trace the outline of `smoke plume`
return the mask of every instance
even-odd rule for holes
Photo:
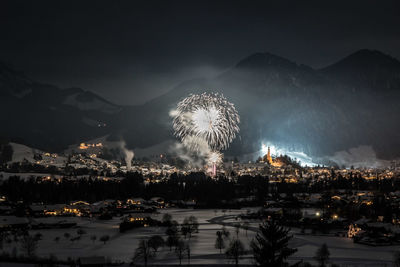
[[[356,168],[379,168],[389,166],[390,162],[386,160],[378,159],[376,153],[372,147],[364,145],[352,148],[347,151],[341,151],[337,152],[332,156],[328,159],[335,163],[340,167],[344,166],[345,167],[350,167],[352,166]]]
[[[126,163],[127,170],[128,172],[131,168],[132,160],[134,158],[134,154],[133,150],[129,150],[126,146],[125,140],[124,142],[123,139],[120,143],[120,147],[123,154],[124,154],[124,158]]]

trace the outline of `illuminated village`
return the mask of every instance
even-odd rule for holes
[[[253,227],[266,218],[273,218],[291,229],[296,239],[306,243],[318,236],[324,236],[328,242],[352,242],[358,246],[371,247],[379,246],[381,255],[389,255],[393,246],[400,245],[400,169],[395,166],[380,169],[327,167],[321,166],[307,167],[284,155],[272,156],[269,146],[266,154],[251,162],[240,162],[235,159],[226,159],[218,166],[216,175],[205,173],[200,167],[192,168],[181,164],[177,158],[164,154],[151,156],[152,160],[133,159],[128,168],[123,158],[110,160],[103,158],[104,146],[100,143],[82,143],[70,154],[36,152],[31,160],[13,161],[1,165],[0,228],[9,233],[2,238],[4,254],[18,248],[18,241],[10,240],[10,234],[20,231],[28,231],[39,236],[38,243],[38,254],[49,251],[62,255],[68,251],[64,246],[83,247],[108,247],[118,241],[110,241],[113,235],[120,233],[125,236],[159,230],[167,225],[163,218],[170,216],[181,222],[191,216],[200,216],[200,222],[239,231],[242,236],[251,236]],[[130,252],[122,250],[102,259],[103,263],[130,262]],[[166,250],[158,260],[154,259],[155,265],[174,261],[174,257]],[[194,236],[212,248],[214,241],[202,236],[201,228]],[[73,259],[61,258],[61,262],[84,260],[87,253],[85,249]],[[314,260],[300,245],[297,256]],[[209,189],[222,186],[225,192]],[[251,259],[244,256],[241,260],[246,263]],[[224,262],[222,255],[216,262]],[[131,189],[127,196],[124,188]],[[363,262],[355,258],[354,262]],[[112,228],[104,228],[107,224]]]
[[[400,267],[400,1],[316,1],[155,0],[151,1],[53,1],[1,0],[0,10],[0,267],[176,267],[180,266],[207,267]]]

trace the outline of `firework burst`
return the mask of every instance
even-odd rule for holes
[[[213,151],[209,153],[206,160],[208,165],[213,166],[213,165],[217,166],[221,164],[222,164],[223,160],[222,162],[223,157],[222,153],[221,153],[217,151]]]
[[[240,118],[233,104],[226,100],[226,98],[219,94],[215,93],[204,93],[199,95],[191,95],[178,103],[177,109],[173,113],[173,126],[176,136],[180,138],[184,142],[189,138],[193,138],[194,137],[205,141],[212,150],[217,150],[226,149],[236,136],[239,130],[239,126]]]

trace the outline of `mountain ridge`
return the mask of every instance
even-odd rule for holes
[[[143,148],[174,139],[168,111],[174,108],[177,102],[191,93],[200,93],[204,91],[215,91],[224,94],[227,99],[235,104],[242,118],[240,135],[226,152],[229,156],[257,151],[263,142],[273,143],[283,146],[294,147],[311,155],[318,157],[361,145],[372,145],[380,156],[388,158],[399,156],[400,144],[399,127],[395,125],[395,117],[400,113],[400,109],[394,100],[399,96],[400,83],[397,83],[397,67],[376,72],[376,68],[352,69],[352,75],[345,75],[350,64],[345,60],[359,64],[360,59],[372,54],[377,62],[386,62],[388,56],[380,52],[360,50],[323,69],[315,69],[269,53],[255,53],[245,58],[218,76],[208,79],[201,78],[184,81],[166,93],[141,105],[121,106],[113,103],[89,91],[77,88],[61,89],[55,86],[33,82],[25,85],[33,90],[20,98],[10,96],[2,97],[0,110],[4,112],[18,108],[22,109],[10,117],[0,119],[1,125],[10,125],[5,133],[0,133],[8,137],[22,139],[27,145],[51,151],[62,149],[71,144],[109,134],[114,138],[123,138],[131,148]],[[2,78],[0,65],[0,91],[11,88],[14,83]],[[40,117],[49,116],[54,124],[52,129],[46,123],[46,119],[35,120],[33,114]],[[359,79],[358,72],[376,79]],[[381,80],[387,78],[390,86],[386,86]],[[14,84],[24,84],[22,78]],[[15,123],[18,119],[22,124]],[[373,104],[375,109],[371,110]]]
[[[376,50],[361,49],[351,54],[331,65],[321,69],[320,71],[331,78],[350,85],[356,90],[368,90],[373,91],[373,89],[379,88],[382,90],[400,90],[400,61],[393,57]]]

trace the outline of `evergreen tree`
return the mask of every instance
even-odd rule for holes
[[[251,243],[251,248],[252,248],[255,260],[257,266],[270,267],[277,267],[288,266],[286,259],[297,251],[297,249],[289,248],[288,243],[292,236],[288,235],[289,229],[286,229],[278,224],[275,220],[267,221],[259,226],[259,231],[254,239]]]

